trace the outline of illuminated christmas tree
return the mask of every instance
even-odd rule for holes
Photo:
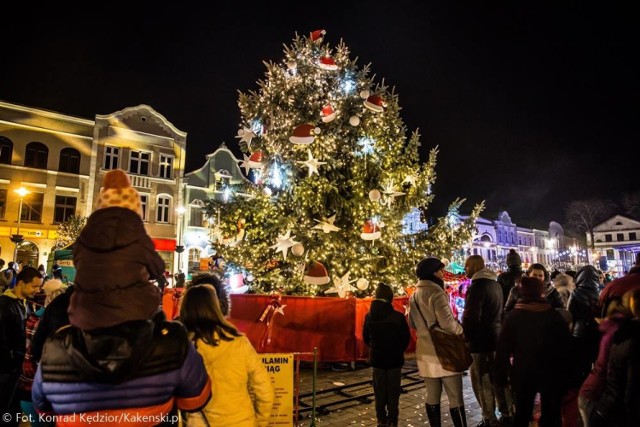
[[[245,154],[241,165],[253,183],[240,188],[225,188],[220,198],[206,202],[205,212],[214,224],[214,247],[227,260],[227,269],[242,271],[250,290],[257,293],[274,291],[300,295],[366,295],[380,280],[391,285],[399,292],[415,281],[415,264],[426,255],[447,257],[473,236],[475,221],[483,206],[477,205],[468,219],[461,221],[454,218],[462,200],[452,202],[449,215],[431,226],[416,224],[416,218],[425,218],[426,208],[433,198],[430,189],[435,179],[437,148],[431,148],[426,163],[421,164],[418,149],[420,145],[418,131],[409,136],[400,115],[397,95],[382,82],[376,84],[369,75],[369,65],[359,69],[343,42],[333,48],[323,41],[325,33],[320,29],[305,37],[296,36],[291,46],[285,47],[284,58],[280,63],[266,63],[266,79],[258,82],[259,90],[239,94],[242,123],[238,135],[240,147]]]

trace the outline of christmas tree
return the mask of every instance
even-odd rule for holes
[[[483,207],[476,205],[468,219],[461,221],[456,212],[464,200],[454,200],[449,214],[430,227],[417,223],[434,197],[430,190],[435,178],[437,147],[432,148],[425,163],[420,163],[418,131],[407,138],[407,130],[401,118],[397,94],[383,82],[375,83],[368,66],[359,68],[342,41],[334,48],[324,41],[325,31],[318,30],[305,37],[296,36],[291,46],[285,46],[284,58],[280,63],[266,62],[266,79],[258,82],[259,90],[239,94],[242,123],[237,137],[245,158],[241,163],[252,183],[240,188],[224,187],[220,197],[206,202],[205,213],[215,223],[213,245],[232,271],[241,271],[251,292],[279,292],[298,295],[368,295],[379,281],[391,284],[398,293],[415,281],[415,264],[426,255],[446,257],[472,238],[475,220]]]

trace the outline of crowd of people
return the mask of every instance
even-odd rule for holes
[[[43,272],[28,265],[15,275],[0,298],[0,411],[3,425],[17,425],[26,420],[32,425],[110,425],[142,426],[165,425],[254,427],[267,425],[275,394],[270,378],[250,342],[227,319],[230,304],[224,286],[217,275],[207,274],[194,279],[184,295],[178,320],[167,321],[161,308],[160,290],[153,282],[163,276],[165,267],[144,227],[139,196],[123,170],[112,170],[105,175],[96,208],[76,241],[73,257],[77,272],[73,285],[68,286],[56,278],[49,279]]]
[[[433,327],[454,335],[463,334],[472,357],[469,372],[473,391],[482,413],[482,420],[477,426],[504,426],[527,427],[533,419],[534,408],[539,395],[540,416],[537,424],[543,427],[571,427],[636,426],[640,421],[640,253],[627,275],[604,285],[600,272],[594,266],[586,265],[573,272],[550,274],[543,264],[533,264],[523,271],[521,257],[512,249],[507,258],[508,269],[499,275],[487,268],[481,255],[472,255],[465,261],[465,274],[471,281],[465,295],[465,307],[461,323],[453,316],[443,280],[445,264],[437,258],[424,258],[416,267],[417,285],[409,300],[409,323],[417,335],[415,355],[419,374],[424,380],[426,388],[426,413],[430,427],[442,426],[441,406],[442,388],[446,392],[451,420],[455,427],[467,427],[462,388],[462,372],[445,370],[439,354],[438,343],[432,339]],[[393,296],[382,283],[378,288],[363,328],[364,340],[370,347],[378,426],[398,426],[401,377],[399,373],[404,361],[402,357],[409,343],[407,322],[402,315],[395,315],[391,303]]]
[[[5,289],[0,298],[0,410],[3,424],[16,425],[27,419],[32,426],[97,424],[114,425],[258,426],[267,426],[275,397],[271,380],[250,341],[229,321],[230,301],[226,286],[215,272],[195,276],[182,296],[178,319],[166,320],[161,308],[160,289],[151,282],[165,277],[165,264],[155,250],[142,222],[140,198],[124,171],[114,169],[105,175],[97,205],[75,243],[73,257],[77,272],[73,285],[65,283],[58,268],[50,279],[41,268],[11,264],[0,275],[0,285]],[[416,265],[417,284],[409,300],[408,317],[392,308],[394,293],[390,285],[379,283],[363,326],[363,339],[369,347],[378,427],[398,426],[403,358],[414,328],[417,337],[415,359],[426,389],[426,415],[432,427],[442,426],[442,390],[446,392],[450,419],[455,427],[467,427],[462,376],[465,371],[443,366],[439,344],[432,339],[434,329],[463,337],[473,360],[468,368],[473,391],[482,411],[481,426],[529,426],[539,394],[541,427],[590,427],[638,425],[640,415],[640,254],[632,271],[604,286],[600,272],[588,264],[574,272],[550,274],[542,264],[533,264],[523,271],[520,257],[513,249],[507,258],[508,270],[499,275],[487,268],[481,256],[472,255],[465,261],[465,274],[470,280],[461,322],[453,315],[443,279],[445,263],[430,256]]]

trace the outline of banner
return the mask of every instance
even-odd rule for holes
[[[293,427],[294,376],[294,358],[293,354],[279,353],[265,353],[260,355],[262,362],[270,375],[275,394],[275,398],[270,418],[269,426],[280,426]]]

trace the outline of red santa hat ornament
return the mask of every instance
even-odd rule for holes
[[[381,233],[379,227],[370,220],[369,220],[364,223],[362,228],[361,239],[369,241],[378,239],[381,237]]]
[[[338,67],[335,61],[332,57],[328,56],[323,56],[319,58],[318,63],[318,67],[324,70],[326,70],[333,71],[338,69]]]
[[[326,31],[323,29],[319,29],[321,30],[316,30],[311,32],[310,35],[310,40],[316,43],[321,43],[323,40],[324,35],[326,35]]]
[[[248,162],[248,166],[252,169],[258,169],[262,168],[263,164],[262,165],[263,155],[262,151],[255,151],[249,158]]]
[[[289,139],[292,143],[296,144],[300,144],[307,145],[313,143],[315,136],[320,133],[320,128],[316,127],[311,124],[299,124],[294,130],[292,134]]]
[[[364,106],[369,109],[375,112],[383,112],[384,110],[384,102],[382,98],[378,95],[371,95],[367,97],[367,98],[364,102]]]
[[[308,266],[304,276],[303,277],[303,281],[306,283],[316,285],[321,285],[328,284],[330,281],[326,267],[322,263],[315,261],[311,261]]]
[[[328,104],[323,107],[323,108],[321,112],[321,119],[324,123],[328,123],[334,120],[336,116],[336,114],[334,108],[330,105],[332,104]]]

